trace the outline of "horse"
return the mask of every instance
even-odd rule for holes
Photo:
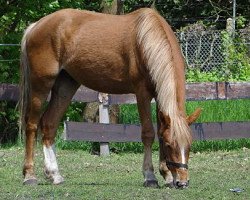
[[[119,16],[72,9],[63,9],[48,15],[29,26],[24,33],[21,44],[20,93],[21,130],[25,135],[25,156],[23,168],[24,184],[37,184],[37,179],[34,170],[34,145],[38,128],[42,135],[42,141],[44,157],[44,172],[46,177],[50,179],[53,184],[61,184],[64,180],[59,171],[55,150],[55,138],[58,125],[74,94],[81,85],[103,93],[116,94],[124,94],[133,93],[136,97],[141,125],[141,137],[144,148],[144,157],[142,167],[145,187],[159,187],[155,174],[152,159],[152,143],[154,142],[155,134],[152,122],[150,108],[152,99],[156,99],[157,105],[158,128],[157,133],[159,140],[159,170],[168,187],[184,188],[188,186],[189,179],[188,170],[188,161],[192,137],[189,125],[195,121],[202,111],[198,107],[191,116],[186,116],[185,105],[185,63],[177,40],[170,26],[157,11],[147,8],[143,8],[125,15]],[[43,105],[47,98],[51,92],[51,98],[45,110]]]

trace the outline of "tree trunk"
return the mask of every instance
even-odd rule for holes
[[[102,0],[101,7],[102,12],[105,13],[114,14],[118,15],[123,14],[123,4],[124,0],[113,0],[112,4],[110,4],[106,1],[108,0]]]

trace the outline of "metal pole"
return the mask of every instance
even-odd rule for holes
[[[233,31],[235,31],[236,17],[236,0],[233,0],[233,25],[232,23],[233,27]]]

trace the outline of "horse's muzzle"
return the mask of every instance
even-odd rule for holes
[[[189,183],[189,181],[185,182],[181,181],[177,181],[175,185],[176,188],[179,189],[184,189],[188,187]]]

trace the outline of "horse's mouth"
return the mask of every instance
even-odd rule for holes
[[[183,189],[188,188],[189,183],[189,179],[188,181],[173,181],[173,184],[176,189]]]

